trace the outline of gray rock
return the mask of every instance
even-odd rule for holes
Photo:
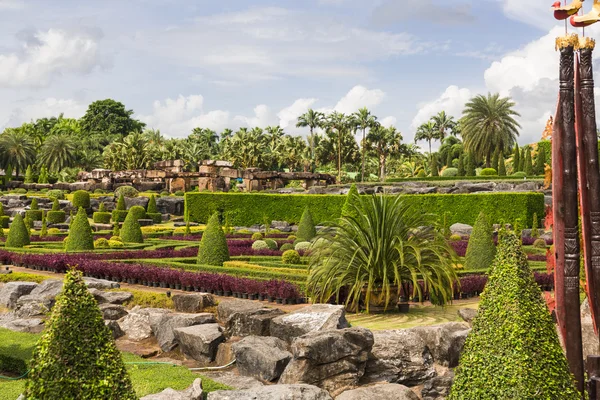
[[[203,396],[202,383],[200,377],[194,380],[191,386],[183,391],[176,391],[170,388],[165,389],[163,392],[142,397],[140,400],[202,400]]]
[[[421,392],[422,400],[438,400],[445,399],[448,395],[454,379],[454,374],[450,369],[443,374],[439,375],[424,383],[423,388]]]
[[[412,386],[420,384],[436,375],[431,352],[424,339],[415,331],[408,329],[401,330],[386,330],[373,332],[374,343],[362,381],[364,383],[385,382],[402,384]]]
[[[254,377],[268,382],[273,381],[280,377],[288,363],[291,359],[292,355],[286,348],[286,343],[279,339],[274,337],[247,336],[232,346],[236,359],[236,364],[241,375]]]
[[[133,206],[141,206],[145,208],[147,208],[148,202],[149,202],[149,198],[145,196],[139,196],[137,197],[124,197],[126,208],[126,209],[130,209]]]
[[[208,377],[214,381],[228,386],[232,388],[240,390],[249,389],[255,389],[264,386],[262,382],[257,379],[251,377],[243,376],[231,371],[206,371],[202,374]]]
[[[196,293],[192,294],[176,294],[172,296],[172,298],[175,307],[175,311],[187,313],[196,313],[203,312],[206,307],[210,307],[216,305],[213,295],[208,293]]]
[[[37,286],[27,295],[21,296],[17,301],[16,309],[18,314],[23,318],[43,315],[49,311],[52,307],[54,305],[56,296],[62,291],[63,282],[59,280],[54,280],[48,279]]]
[[[328,391],[333,397],[344,391],[355,388],[364,373],[370,351],[373,345],[373,334],[369,330],[362,328],[346,328],[312,332],[296,339],[292,345],[293,358],[286,368],[281,377],[279,383],[285,384],[304,383],[318,386]]]
[[[258,303],[240,300],[226,300],[219,303],[217,310],[218,318],[225,326],[225,332],[228,337],[238,336],[242,337],[247,336],[269,336],[272,319],[284,314],[281,310],[274,308],[267,308]]]
[[[460,317],[466,322],[470,324],[472,323],[473,319],[477,316],[478,312],[478,310],[470,308],[462,308],[457,311],[457,312]]]
[[[282,231],[286,229],[290,228],[290,224],[286,221],[272,221],[271,224],[271,228],[280,230]]]
[[[463,236],[468,236],[471,234],[473,227],[469,225],[460,223],[456,223],[450,226],[450,230],[451,234],[455,234]]]
[[[270,330],[271,335],[286,341],[290,342],[295,338],[310,332],[322,331],[334,329],[340,329],[347,328],[349,325],[345,317],[345,313],[344,306],[340,305],[318,304],[313,304],[288,314],[281,315],[275,318],[271,321]]]
[[[389,400],[419,400],[419,397],[407,387],[399,384],[382,384],[378,385],[363,387],[346,391],[335,398],[335,400],[362,400],[366,399]]]
[[[219,344],[225,340],[221,327],[215,323],[213,324],[206,324],[174,329],[175,337],[184,355],[198,361],[205,363],[212,362],[215,358]]]
[[[31,292],[38,284],[33,282],[7,282],[4,286],[0,287],[0,306],[6,307],[11,309],[15,308],[17,304],[17,300],[22,296],[30,294]]]
[[[39,318],[21,318],[15,313],[8,313],[6,314],[0,315],[0,327],[10,330],[19,332],[34,333],[39,333],[43,330],[44,326],[44,321]]]
[[[303,384],[295,384],[291,385],[277,384],[254,389],[234,391],[225,391],[221,390],[209,393],[207,400],[332,400],[331,396],[325,391],[315,386]]]
[[[515,191],[538,191],[540,188],[540,184],[536,182],[528,181],[523,183],[515,185],[514,190]]]
[[[107,303],[112,304],[123,304],[133,298],[133,294],[129,292],[122,291],[116,292],[111,292],[103,291],[96,289],[89,289],[90,293],[92,294],[99,304],[103,304]]]
[[[184,209],[184,199],[181,197],[176,197],[160,197],[156,199],[157,209],[161,214],[168,214],[180,216],[183,215]]]
[[[122,330],[123,330],[130,340],[139,341],[146,339],[152,336],[152,329],[150,323],[150,317],[159,314],[169,313],[168,310],[156,308],[143,308],[136,306],[131,310],[127,316],[119,320],[119,324]]]
[[[118,282],[114,282],[108,281],[105,279],[87,278],[83,278],[83,280],[88,288],[89,289],[99,289],[104,290],[113,289],[117,289],[121,287]]]
[[[125,335],[118,322],[114,320],[105,320],[105,324],[110,330],[114,339],[117,339]]]
[[[582,337],[583,347],[583,351],[584,361],[588,355],[596,355],[600,354],[600,343],[597,335],[595,334],[592,319],[591,312],[589,304],[589,300],[587,297],[582,304],[580,309],[581,311]]]
[[[458,322],[452,322],[437,325],[418,327],[410,329],[415,332],[424,340],[425,344],[429,349],[435,363],[452,368],[458,365],[459,356],[464,346],[465,341],[470,329],[467,324]]]
[[[165,314],[156,314],[151,316],[149,320],[153,332],[162,351],[167,352],[173,350],[178,344],[175,339],[174,329],[187,327],[201,324],[214,323],[215,319],[214,315],[210,313],[191,314],[173,313],[167,313]]]
[[[128,314],[128,313],[122,305],[106,303],[104,304],[100,304],[99,307],[102,313],[105,320],[118,320],[122,318]]]
[[[485,182],[473,183],[469,181],[459,181],[454,185],[458,188],[457,192],[462,193],[472,193],[486,191],[492,191],[495,187],[495,182]]]

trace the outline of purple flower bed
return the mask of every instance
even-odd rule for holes
[[[466,240],[462,240],[460,241],[450,241],[449,243],[454,250],[458,256],[464,257],[466,254],[467,247],[468,245],[468,241]]]

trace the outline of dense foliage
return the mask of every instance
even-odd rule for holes
[[[535,283],[525,255],[515,234],[506,234],[500,241],[497,255],[492,266],[490,277],[481,298],[478,315],[473,322],[473,328],[466,340],[449,398],[450,400],[514,399],[581,399],[577,392],[558,338],[554,323],[543,299],[539,288]]]
[[[118,197],[116,208],[113,210],[112,215],[113,222],[117,223],[122,222],[124,221],[128,213],[126,209],[125,199],[123,194],[120,194]]]
[[[69,230],[69,234],[67,238],[65,247],[66,251],[77,251],[94,250],[94,239],[91,227],[88,220],[87,215],[84,209],[80,207],[71,224]]]
[[[481,212],[474,226],[468,242],[464,266],[467,269],[486,269],[490,267],[496,253],[496,248],[493,236],[493,227],[491,223],[483,212]]]
[[[30,244],[30,231],[26,226],[22,217],[18,212],[14,218],[10,226],[9,232],[5,243],[5,247],[20,248]]]
[[[162,215],[158,211],[156,203],[156,199],[154,195],[151,195],[147,206],[147,210],[146,214],[147,218],[148,218],[152,219],[154,223],[158,223],[162,222]]]
[[[134,213],[129,212],[126,217],[122,227],[120,230],[120,237],[124,243],[143,243],[143,236],[140,225],[138,221],[138,216]]]
[[[304,211],[298,225],[298,230],[296,233],[298,240],[306,241],[310,241],[316,236],[316,232],[315,225],[312,218],[312,215],[308,206]]]
[[[198,263],[203,264],[219,266],[222,266],[224,262],[229,260],[229,251],[226,238],[220,223],[218,213],[214,213],[207,223],[206,228],[202,236],[198,251]]]
[[[360,210],[356,206],[359,202],[358,198],[359,194],[358,190],[355,184],[352,184],[349,191],[346,196],[346,199],[341,212],[341,217],[345,218],[349,218],[358,219],[360,216]]]
[[[90,194],[88,191],[84,190],[78,190],[73,193],[72,203],[74,207],[79,208],[89,209],[90,207]]]

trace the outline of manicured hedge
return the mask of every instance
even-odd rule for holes
[[[19,248],[30,244],[30,231],[26,226],[22,217],[18,212],[13,220],[5,243],[5,247],[10,248],[10,247]]]
[[[2,215],[4,216],[0,216],[0,228],[8,228],[9,226],[10,221],[10,217],[8,216]]]
[[[90,207],[90,195],[88,191],[82,190],[78,190],[73,193],[72,203],[74,207],[79,208],[89,209]]]
[[[48,225],[49,224],[51,224],[64,223],[66,219],[66,215],[65,211],[48,211],[46,217]]]
[[[94,238],[85,210],[80,207],[70,226],[68,238],[66,240],[66,245],[65,247],[66,251],[77,251],[94,250]]]
[[[251,193],[196,193],[186,193],[186,214],[192,222],[206,223],[211,214],[217,211],[221,213],[229,212],[231,225],[246,226],[263,223],[265,212],[271,220],[282,220],[298,224],[305,208],[310,208],[314,224],[319,224],[339,217],[347,196],[341,195],[290,195]],[[405,200],[413,206],[416,212],[433,213],[442,216],[444,212],[448,212],[448,224],[459,222],[473,225],[480,212],[484,212],[491,223],[510,222],[520,218],[527,226],[531,226],[533,214],[544,215],[544,195],[540,193],[514,192],[496,193],[444,194],[405,195]]]
[[[94,212],[93,215],[93,219],[94,223],[107,224],[109,224],[111,219],[111,213],[109,212],[102,212],[98,211],[100,212]]]

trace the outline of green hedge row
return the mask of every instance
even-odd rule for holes
[[[515,177],[510,175],[506,176],[492,175],[486,176],[454,176],[450,177],[446,176],[440,176],[417,178],[419,177],[399,178],[386,178],[385,183],[406,182],[416,182],[439,181],[493,181],[506,181],[512,183],[523,181],[525,180],[523,178]],[[541,175],[542,176],[533,176],[527,177],[527,181],[534,180],[543,180],[545,176]]]
[[[251,193],[201,193],[195,192],[185,194],[186,215],[194,222],[206,223],[211,214],[217,211],[222,214],[223,220],[227,217],[230,224],[238,226],[247,226],[264,223],[265,219],[298,223],[305,208],[309,207],[315,224],[319,224],[339,217],[346,197],[342,195],[290,195]],[[495,193],[447,194],[405,195],[405,200],[413,206],[416,212],[437,214],[441,218],[446,212],[449,225],[458,222],[473,225],[480,212],[484,212],[492,223],[512,222],[519,218],[526,227],[531,227],[533,214],[544,215],[544,195],[540,193],[512,192]]]

